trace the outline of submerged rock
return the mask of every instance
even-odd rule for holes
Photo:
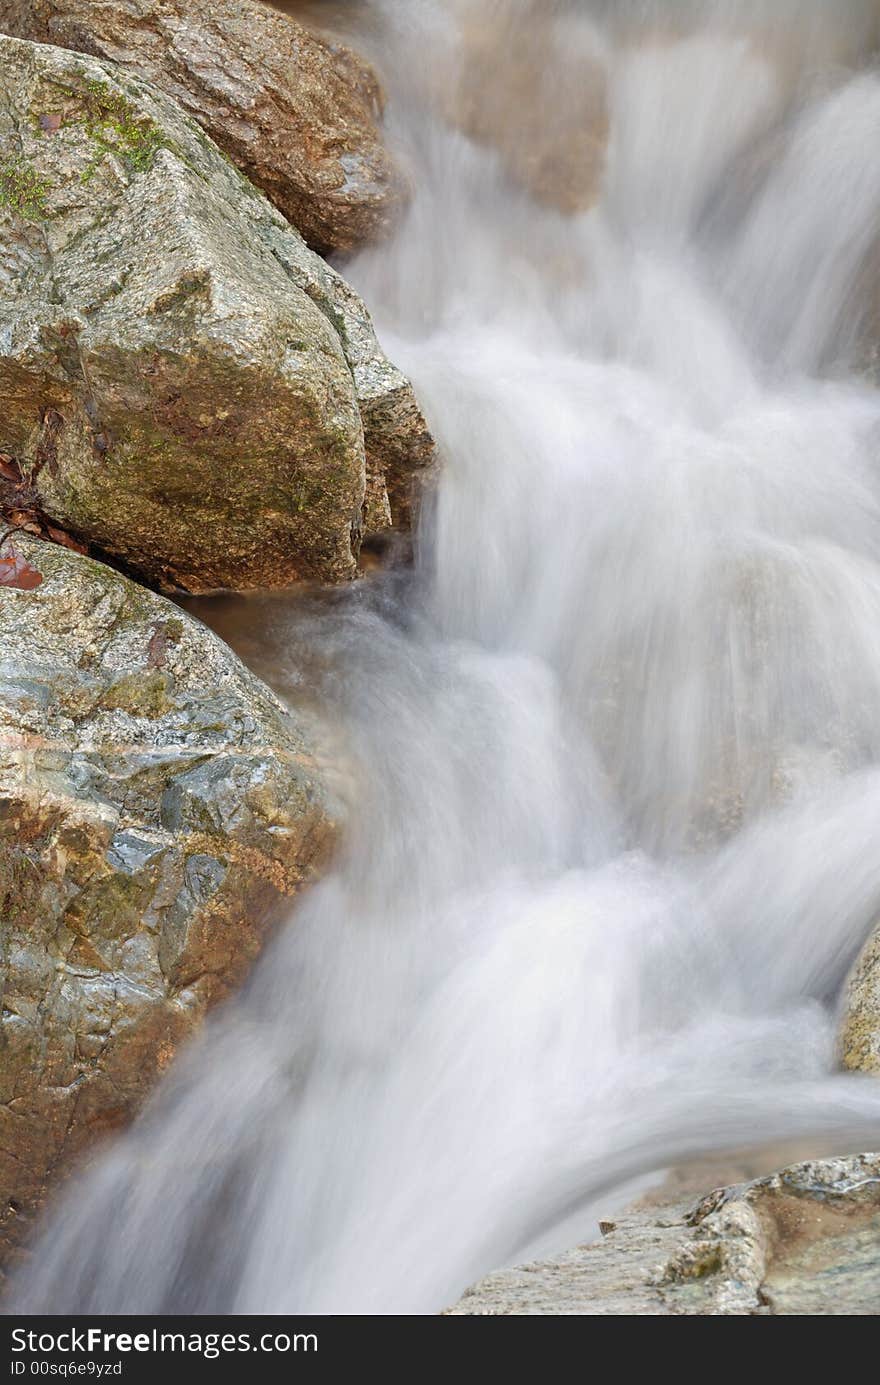
[[[463,1315],[874,1315],[880,1298],[880,1154],[805,1162],[749,1183],[716,1191],[701,1200],[631,1211],[604,1226],[607,1232],[601,1241],[547,1260],[491,1275],[469,1290],[449,1314]]]
[[[432,443],[408,382],[380,352],[365,306],[175,104],[156,89],[99,61],[56,48],[0,38],[0,284],[0,450],[13,458],[47,517],[165,589],[197,591],[281,586],[302,578],[338,580],[353,576],[369,480],[369,526],[389,523],[387,492],[406,497],[413,472],[431,461]]]
[[[84,1148],[127,1119],[206,1011],[240,981],[261,946],[268,923],[320,866],[333,840],[333,822],[306,736],[266,687],[203,624],[104,566],[59,547],[16,535],[3,546],[3,558],[27,580],[0,588],[0,925],[3,997],[0,1024],[0,1246],[17,1240],[46,1192]]]
[[[509,173],[541,203],[567,214],[581,213],[595,203],[602,181],[608,137],[607,79],[587,15],[548,9],[543,3],[528,2],[516,7],[492,6],[463,20],[461,68],[446,97],[452,119],[470,136],[497,149]]]
[[[406,183],[384,147],[378,126],[384,100],[377,77],[362,59],[342,45],[327,43],[291,19],[254,0],[0,0],[0,30],[15,37],[58,45],[109,60],[159,86],[202,125],[210,136],[321,253],[350,250],[385,233],[395,220],[406,197]]]
[[[846,1068],[880,1075],[880,926],[869,939],[857,961],[846,986],[843,1014],[840,1030],[841,1061]]]

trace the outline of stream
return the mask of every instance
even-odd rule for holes
[[[444,459],[413,545],[344,591],[201,602],[196,608],[282,693],[313,716],[348,824],[333,868],[274,937],[241,997],[221,1010],[169,1074],[144,1115],[53,1208],[13,1296],[21,1311],[64,1313],[439,1313],[482,1273],[597,1236],[596,1222],[687,1158],[790,1140],[843,1152],[878,1146],[880,1085],[836,1072],[835,1027],[842,981],[880,912],[880,404],[867,328],[880,325],[875,269],[880,248],[880,77],[866,62],[877,8],[866,2],[531,3],[521,0],[370,0],[331,8],[388,85],[387,137],[411,171],[415,199],[395,237],[342,267],[373,313],[384,349],[412,377]],[[609,130],[594,189],[574,208],[529,185],[529,139],[596,156],[587,116]]]

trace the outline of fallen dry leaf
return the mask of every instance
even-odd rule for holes
[[[27,591],[32,590],[39,586],[44,580],[42,574],[35,568],[21,555],[11,549],[0,557],[0,586],[5,586]]]
[[[66,532],[46,522],[44,526],[46,533],[52,541],[77,553],[84,554],[88,553],[88,546],[74,538]]]
[[[154,627],[154,631],[148,643],[148,668],[158,670],[165,667],[168,647],[168,637],[163,623],[157,623]]]

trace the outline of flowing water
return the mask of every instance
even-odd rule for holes
[[[867,1149],[880,1137],[880,1084],[834,1074],[835,1009],[846,970],[880,911],[880,394],[871,383],[867,322],[880,326],[876,256],[880,240],[880,79],[869,65],[878,12],[870,3],[526,3],[515,0],[368,0],[332,9],[378,57],[390,88],[389,134],[413,169],[415,202],[396,239],[345,268],[369,302],[390,355],[412,374],[443,451],[444,474],[423,513],[414,566],[374,575],[345,593],[248,605],[248,653],[279,687],[318,706],[351,807],[337,868],[303,900],[241,996],[177,1065],[146,1115],[51,1213],[16,1302],[48,1311],[433,1313],[484,1271],[582,1238],[651,1174],[699,1152],[793,1138]],[[572,139],[586,107],[610,130],[596,203],[560,212],[530,194],[527,139]],[[480,94],[478,139],[460,111]],[[605,115],[583,93],[601,81]],[[493,69],[471,61],[489,38]]]

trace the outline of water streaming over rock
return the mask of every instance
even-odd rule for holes
[[[695,1153],[798,1136],[850,1148],[877,1146],[880,1086],[834,1075],[834,1008],[843,976],[880,909],[880,396],[863,370],[880,231],[880,80],[867,61],[878,25],[871,3],[494,3],[490,0],[370,0],[344,9],[387,75],[392,131],[414,170],[415,204],[395,240],[345,269],[372,308],[391,355],[411,372],[443,448],[444,474],[423,516],[415,571],[379,575],[324,603],[305,597],[248,608],[248,650],[281,687],[313,698],[346,766],[351,820],[337,868],[295,910],[242,995],[178,1064],[144,1117],[48,1215],[45,1234],[13,1294],[17,1305],[39,1311],[432,1313],[479,1275],[515,1258],[583,1236],[646,1175]],[[527,141],[549,117],[576,142],[585,80],[603,85],[589,107],[609,131],[600,188],[577,188],[580,211],[558,210],[553,188],[531,186]],[[495,53],[492,100],[474,114],[472,53]]]

